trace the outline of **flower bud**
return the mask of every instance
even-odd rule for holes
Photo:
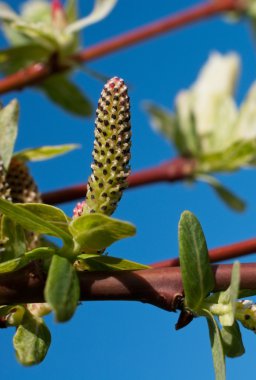
[[[255,305],[252,301],[246,300],[241,300],[243,301],[239,301],[236,303],[236,307],[235,318],[241,322],[244,327],[253,331],[256,332],[256,303]]]

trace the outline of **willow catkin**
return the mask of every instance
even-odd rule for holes
[[[92,173],[88,180],[88,184],[86,200],[84,204],[80,203],[74,211],[75,216],[77,216],[95,212],[110,215],[114,212],[125,188],[127,187],[127,178],[130,172],[129,160],[130,160],[131,135],[130,116],[130,104],[127,92],[127,87],[122,79],[114,77],[105,84],[98,103],[98,108],[96,112],[95,131],[95,137],[93,154]]]

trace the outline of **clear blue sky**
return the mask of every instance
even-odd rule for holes
[[[119,302],[85,303],[79,307],[72,321],[62,325],[54,323],[51,315],[47,320],[52,332],[52,344],[46,359],[40,366],[26,369],[16,363],[11,343],[13,331],[9,329],[0,331],[0,376],[6,379],[88,379],[92,380],[169,379],[193,379],[202,380],[214,378],[208,334],[204,320],[196,320],[186,328],[178,332],[173,329],[178,316],[144,304]],[[176,151],[150,129],[147,117],[142,108],[142,100],[149,99],[172,109],[175,95],[180,89],[188,87],[194,80],[199,69],[211,51],[217,50],[221,52],[237,51],[241,55],[242,69],[237,95],[238,103],[244,96],[256,75],[256,54],[251,32],[247,23],[229,24],[221,18],[214,18],[111,55],[93,62],[88,66],[108,76],[122,76],[129,85],[132,108],[133,145],[132,150],[132,169],[137,170],[149,167],[174,157]],[[230,175],[222,175],[221,180],[248,202],[248,209],[241,215],[233,212],[220,202],[206,185],[196,184],[192,187],[179,183],[174,185],[159,184],[126,192],[114,216],[133,222],[138,228],[137,237],[116,244],[109,249],[110,254],[146,263],[177,256],[177,225],[181,212],[186,209],[193,211],[200,220],[205,232],[209,247],[214,247],[254,237],[256,228],[255,172],[251,169]],[[40,93],[30,89],[19,93],[14,93],[2,98],[6,101],[17,96],[21,103],[20,128],[17,149],[42,145],[74,142],[83,145],[81,150],[48,162],[36,163],[30,166],[42,192],[85,181],[89,175],[93,137],[93,119],[85,120],[73,117],[53,105]],[[88,46],[99,41],[195,4],[192,0],[185,1],[121,0],[110,16],[102,22],[87,29],[83,36],[83,46]],[[243,379],[255,372],[256,338],[252,332],[243,330],[246,353],[243,358],[227,361],[227,379]],[[75,73],[75,79],[96,105],[101,90],[102,84],[82,73]],[[91,7],[92,1],[80,1],[81,14],[86,14]],[[74,203],[64,206],[65,212],[71,214]],[[10,4],[17,7],[20,1],[10,0]],[[1,46],[6,44],[1,37]],[[253,256],[247,260],[254,260]]]

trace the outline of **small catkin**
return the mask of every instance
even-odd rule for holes
[[[127,87],[122,79],[114,77],[105,84],[98,103],[98,108],[96,112],[95,131],[95,137],[93,154],[92,173],[88,181],[86,201],[83,207],[82,214],[95,213],[102,213],[110,216],[115,210],[124,190],[127,186],[127,178],[130,172],[129,162],[130,160],[131,134],[130,117],[130,107],[129,98],[127,92]]]
[[[244,327],[251,330],[255,333],[256,333],[256,304],[249,300],[240,300],[242,301],[237,301],[236,306],[235,318],[241,322]]]

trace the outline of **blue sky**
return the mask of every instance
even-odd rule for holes
[[[6,380],[19,378],[54,379],[87,379],[94,380],[163,379],[190,378],[199,380],[214,378],[208,334],[205,321],[198,319],[180,332],[173,330],[178,314],[165,312],[152,306],[136,303],[114,302],[90,302],[80,306],[74,318],[66,324],[55,324],[51,315],[47,320],[52,332],[52,345],[44,362],[37,367],[23,368],[16,363],[11,343],[13,333],[11,329],[1,331],[0,342],[1,369],[0,373]],[[152,100],[172,109],[176,93],[191,84],[211,51],[229,52],[236,51],[241,55],[242,68],[237,94],[237,102],[241,101],[256,76],[256,62],[255,45],[249,25],[244,21],[233,25],[222,18],[215,18],[166,34],[161,37],[91,62],[88,66],[110,77],[116,75],[124,78],[129,85],[132,110],[132,171],[156,165],[175,156],[175,150],[150,128],[148,119],[142,108],[142,100]],[[226,208],[205,184],[159,184],[127,191],[114,216],[133,222],[138,230],[136,237],[117,243],[109,249],[110,254],[146,263],[177,256],[177,226],[180,215],[185,209],[193,210],[203,226],[209,247],[214,247],[255,237],[256,198],[254,186],[256,173],[252,170],[245,170],[240,172],[221,176],[222,181],[248,202],[247,210],[242,214],[235,213]],[[29,89],[2,97],[4,103],[16,96],[20,100],[21,109],[17,150],[34,146],[75,142],[83,145],[80,150],[52,161],[32,164],[31,169],[42,192],[86,181],[90,173],[90,165],[93,140],[93,119],[75,118],[53,105],[39,92]],[[193,5],[195,1],[162,1],[144,0],[136,1],[121,0],[109,17],[102,22],[87,29],[83,35],[83,46],[88,46],[102,40]],[[255,371],[255,336],[249,331],[243,330],[246,353],[242,358],[227,361],[227,379],[239,379],[245,377]],[[103,84],[82,73],[75,73],[74,78],[96,105]],[[87,14],[91,7],[92,1],[80,2],[80,14]],[[64,211],[71,215],[75,202],[63,206]],[[7,2],[17,8],[21,2],[12,0]],[[252,256],[241,261],[252,261],[256,258]],[[1,38],[1,46],[5,46],[5,41]]]

